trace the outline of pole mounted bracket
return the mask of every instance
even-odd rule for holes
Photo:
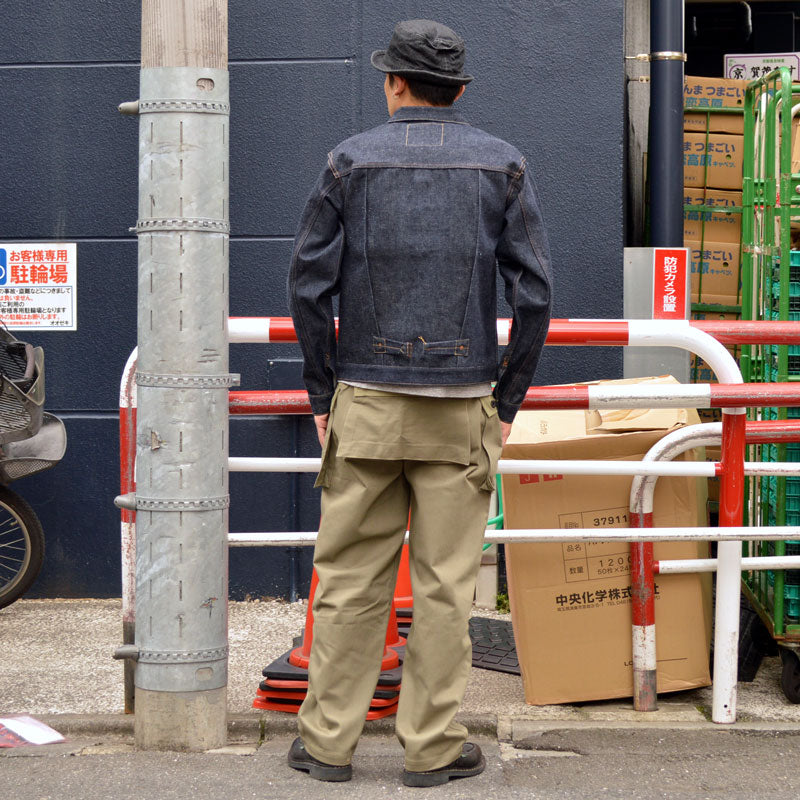
[[[631,56],[625,56],[625,60],[633,60],[642,62],[661,61],[678,61],[687,62],[687,53],[678,51],[659,51],[661,52],[643,53]]]
[[[133,661],[138,661],[139,657],[139,648],[134,645],[123,645],[115,649],[113,653],[113,659],[118,660],[129,659]]]
[[[114,501],[115,506],[123,510],[136,511],[136,493],[128,493],[126,494],[117,496]]]

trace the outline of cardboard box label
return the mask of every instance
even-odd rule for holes
[[[747,81],[716,78],[686,76],[684,86],[684,130],[699,132],[711,131],[721,133],[744,134],[744,118],[742,113],[718,112],[722,109],[732,109],[743,110]],[[689,113],[692,108],[711,113]]]
[[[575,611],[590,611],[599,607],[609,607],[630,604],[632,595],[632,587],[628,584],[610,588],[568,593],[560,593],[555,596],[554,600],[556,612]],[[654,592],[656,600],[660,599],[659,587],[656,583]]]
[[[627,543],[611,542],[564,543],[562,547],[564,560],[564,578],[567,582],[591,580],[605,580],[611,577],[629,576],[631,567],[630,547]],[[626,518],[626,524],[618,527],[627,527],[627,509],[615,509],[616,513],[611,517]]]
[[[691,294],[692,302],[714,303],[725,305],[737,305],[740,279],[739,247],[730,243],[704,242],[702,248],[699,242],[686,242],[691,250]]]
[[[736,80],[690,76],[685,76],[684,87],[684,106],[688,108],[711,109],[743,107],[747,82],[743,80]]]
[[[742,212],[727,211],[728,208],[742,208],[742,192],[713,189],[684,187],[684,206],[703,206],[710,210],[684,209],[684,241],[700,241],[727,242],[739,245],[741,238]]]
[[[628,509],[624,507],[591,510],[558,514],[559,528],[564,529],[623,527],[628,527]]]
[[[708,134],[702,133],[684,132],[684,185],[691,187],[712,187],[720,189],[741,190],[742,184],[744,143],[742,136],[714,133]]]
[[[563,480],[564,476],[559,474],[544,475],[532,474],[520,474],[519,476],[520,484],[523,485],[549,481],[558,480]]]

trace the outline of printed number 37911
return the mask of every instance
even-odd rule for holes
[[[628,518],[627,514],[618,514],[616,515],[602,516],[593,518],[593,527],[608,527],[616,525],[628,525]]]

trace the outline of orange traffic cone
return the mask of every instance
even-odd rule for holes
[[[292,650],[289,656],[289,664],[307,670],[309,665],[311,649],[313,638],[313,600],[318,584],[317,573],[313,570],[302,645]],[[401,647],[405,645],[405,640],[399,636],[395,611],[393,605],[390,611],[389,623],[387,627],[386,644],[381,664],[381,671],[386,671],[394,669],[399,666],[399,659],[396,651],[391,647]]]
[[[411,579],[410,574],[409,551],[409,544],[403,544],[394,597],[394,604],[397,609],[411,609],[413,606],[413,599]]]

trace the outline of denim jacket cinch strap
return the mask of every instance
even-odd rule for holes
[[[306,204],[295,241],[289,277],[289,302],[305,360],[304,377],[314,414],[327,413],[337,380],[416,384],[463,384],[498,379],[495,394],[500,420],[511,422],[532,379],[545,338],[550,313],[551,273],[548,244],[536,192],[522,156],[514,147],[464,122],[453,108],[408,107],[399,109],[386,124],[347,139],[331,152]],[[496,269],[501,274],[513,316],[509,342],[498,365],[496,319]],[[339,342],[336,338],[332,297],[339,294]]]

